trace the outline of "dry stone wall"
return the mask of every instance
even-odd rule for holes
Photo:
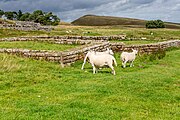
[[[18,37],[4,38],[0,39],[0,41],[32,41],[34,40],[41,41],[45,40],[43,41],[51,41],[66,40],[70,41],[73,40],[75,41],[80,40],[85,41],[100,42],[105,42],[111,40],[122,40],[124,37],[124,35],[120,36],[30,36]]]
[[[77,50],[62,52],[53,51],[41,50],[36,50],[20,49],[12,49],[0,48],[0,53],[4,53],[13,54],[25,57],[32,58],[39,60],[43,59],[48,61],[57,62],[61,64],[62,66],[67,65],[68,65],[75,62],[75,61],[83,59],[85,54],[90,50],[101,51],[105,51],[109,46],[109,42],[105,42],[105,43],[93,45],[94,46],[85,47]]]
[[[166,49],[172,47],[180,47],[180,40],[171,40],[169,41],[162,42],[151,44],[135,45],[123,45],[116,43],[112,43],[111,46],[112,50],[116,52],[129,51],[131,51],[132,47],[134,49],[137,49],[138,50],[140,54],[147,53],[147,54],[151,53],[160,49]]]
[[[59,36],[51,37],[35,36],[31,36],[33,37],[18,37],[4,38],[0,39],[0,42],[6,41],[10,42],[17,41],[33,41],[46,42],[60,44],[76,44],[83,45],[93,43],[97,43],[108,42],[105,40],[91,40],[75,39],[67,39],[67,37],[63,37]]]
[[[48,26],[42,26],[38,23],[21,21],[18,21],[14,24],[8,24],[6,23],[0,24],[0,28],[13,29],[27,31],[39,30],[50,31],[52,30],[52,27]]]
[[[61,64],[62,66],[71,64],[78,60],[82,60],[86,54],[89,50],[101,51],[105,51],[108,48],[110,48],[115,52],[129,51],[133,48],[134,49],[138,49],[140,54],[147,53],[151,53],[158,50],[159,48],[162,49],[166,49],[172,47],[180,47],[180,40],[174,40],[163,42],[156,43],[152,44],[136,45],[128,45],[128,46],[123,43],[119,42],[115,43],[109,43],[108,41],[100,40],[82,40],[83,41],[79,42],[81,40],[77,39],[72,38],[74,39],[69,38],[69,39],[60,36],[50,37],[44,37],[41,36],[37,37],[28,37],[12,38],[8,38],[0,39],[0,41],[35,41],[33,40],[44,41],[57,42],[57,44],[87,44],[83,46],[78,48],[78,49],[61,52],[53,51],[41,50],[37,50],[17,49],[12,49],[0,48],[0,53],[5,53],[14,54],[26,57],[37,59],[43,59],[49,61],[57,62]]]
[[[115,35],[111,36],[59,36],[59,38],[64,39],[74,39],[89,40],[103,40],[107,41],[114,40],[124,40],[126,37],[126,35]]]

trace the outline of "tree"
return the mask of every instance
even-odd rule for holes
[[[4,11],[2,10],[0,10],[0,18],[4,15]]]
[[[9,12],[5,12],[5,14],[4,14],[6,18],[10,20],[14,20],[16,17],[16,13],[11,11],[7,11]]]
[[[59,21],[60,23],[60,18],[59,18],[51,12],[44,12],[41,10],[37,10],[32,13],[31,14],[27,12],[23,14],[21,10],[17,11],[19,12],[13,12],[11,11],[5,12],[5,16],[7,19],[14,20],[27,21],[31,21],[42,24],[43,25],[58,25]]]
[[[29,19],[30,13],[27,12],[25,13],[21,16],[19,20],[22,21],[29,21]]]
[[[21,18],[23,14],[21,10],[19,10],[17,14],[17,20],[21,20],[19,19]]]
[[[30,22],[31,21],[35,21],[33,22],[39,23],[43,25],[59,25],[57,24],[61,21],[60,20],[57,16],[52,14],[52,12],[44,12],[40,10],[37,10],[33,12],[29,17]]]
[[[42,17],[44,15],[42,11],[43,10],[38,10],[34,11],[29,17],[30,22],[31,21],[38,22],[38,18],[41,16]]]
[[[52,25],[58,25],[60,21],[60,17],[59,19],[56,15],[53,15],[51,21],[52,21]]]
[[[157,28],[165,28],[164,22],[162,20],[158,20],[156,21],[157,23]]]
[[[150,20],[152,21],[148,21],[146,24],[146,28],[165,28],[164,22],[161,20]]]
[[[52,12],[48,12],[50,13],[45,13],[44,18],[45,22],[44,20],[44,25],[59,25],[57,24],[61,21],[60,20],[57,16],[52,14]]]

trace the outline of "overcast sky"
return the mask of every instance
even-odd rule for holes
[[[59,16],[61,20],[65,21],[70,22],[82,16],[87,14],[91,14],[107,16],[111,16],[126,17],[143,19],[148,20],[160,19],[164,21],[180,23],[180,0],[0,0],[0,9],[1,9],[5,11],[15,11],[22,10],[22,12],[31,12],[39,9],[47,12],[50,11]]]

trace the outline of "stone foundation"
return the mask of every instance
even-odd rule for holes
[[[125,39],[125,36],[124,35],[121,35],[117,36],[32,36],[18,37],[4,38],[0,39],[0,43],[2,41],[56,41],[54,42],[61,41],[69,41],[67,42],[74,41],[81,41],[89,43],[90,42],[106,42],[112,40],[121,40]]]
[[[6,23],[0,24],[0,28],[11,29],[21,30],[26,31],[41,30],[47,31],[51,31],[52,29],[52,27],[48,26],[43,26],[39,23],[29,22],[25,21],[27,22],[23,21],[17,21],[13,24],[8,24]]]
[[[62,66],[71,64],[78,60],[83,60],[84,57],[89,50],[101,51],[105,51],[108,48],[110,48],[115,52],[130,51],[133,47],[133,49],[137,49],[141,55],[142,54],[147,53],[147,54],[151,53],[160,49],[166,49],[172,47],[180,47],[180,40],[174,40],[163,42],[155,43],[151,44],[137,45],[126,45],[123,43],[118,42],[116,43],[110,43],[106,40],[87,40],[71,39],[67,39],[68,37],[66,36],[61,37],[63,36],[48,37],[44,37],[40,36],[42,37],[30,37],[10,38],[6,38],[0,39],[1,43],[3,41],[11,41],[9,42],[16,41],[43,41],[41,42],[48,41],[53,43],[62,44],[87,44],[83,46],[82,46],[77,49],[64,52],[51,51],[43,50],[37,50],[17,49],[10,49],[2,48],[0,49],[0,53],[4,53],[20,55],[20,56],[32,58],[40,60],[43,59],[49,61],[57,62],[61,64]],[[67,37],[66,40],[65,37],[66,37]]]
[[[170,41],[162,42],[150,44],[136,45],[126,45],[124,46],[120,49],[116,48],[118,47],[117,44],[114,50],[112,47],[113,50],[117,52],[126,51],[130,51],[132,49],[137,49],[140,54],[144,54],[144,53],[148,54],[154,52],[154,51],[158,51],[160,49],[164,49],[164,50],[171,47],[180,47],[180,40],[172,40]]]
[[[71,51],[61,52],[54,51],[40,50],[36,50],[20,49],[10,49],[2,48],[0,49],[0,53],[4,53],[13,54],[21,56],[31,58],[35,58],[33,59],[39,60],[43,59],[48,61],[57,62],[61,64],[62,66],[71,64],[78,60],[82,60],[87,52],[90,50],[101,51],[105,51],[109,46],[109,42],[105,42],[105,43],[89,46],[89,47],[87,46],[83,48]]]

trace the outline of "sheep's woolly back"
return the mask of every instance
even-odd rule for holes
[[[99,55],[106,54],[114,55],[113,51],[108,48],[107,49],[107,50],[103,52],[102,52],[88,51],[88,52],[85,57],[84,60],[83,64],[81,68],[83,71],[84,67],[84,66],[86,62],[87,58],[89,58],[90,55],[93,54]]]
[[[124,61],[131,61],[135,59],[137,52],[136,50],[133,50],[133,52],[122,52],[121,56],[121,60]]]

